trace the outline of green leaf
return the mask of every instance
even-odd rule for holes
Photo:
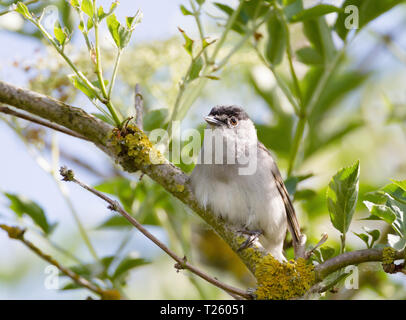
[[[325,261],[331,259],[335,254],[335,249],[331,247],[328,246],[324,246],[320,248],[320,252],[323,259],[323,261]]]
[[[97,12],[97,15],[100,22],[104,17],[105,19],[106,15],[102,6],[100,6]]]
[[[87,23],[87,31],[91,30],[94,26],[93,20],[92,18],[88,18]]]
[[[369,201],[365,201],[363,202],[368,209],[371,214],[372,215],[386,222],[391,225],[396,219],[396,215],[395,213],[389,206],[385,205],[375,204]]]
[[[105,18],[112,14],[118,5],[120,3],[117,1],[112,2],[112,3],[108,12],[104,12],[104,11],[101,5],[99,8],[98,13],[98,17],[99,21],[100,21]]]
[[[398,251],[403,250],[406,246],[406,239],[401,237],[398,235],[388,234],[388,244],[393,248]]]
[[[185,44],[183,45],[185,49],[188,53],[189,55],[193,57],[193,45],[194,41],[186,34],[184,30],[178,27],[178,29],[182,34],[185,40]]]
[[[380,235],[380,231],[377,229],[373,229],[373,230],[369,228],[365,227],[362,228],[372,237],[372,242],[371,246],[373,246],[373,243],[379,239]]]
[[[397,180],[393,180],[391,179],[392,182],[399,187],[404,191],[406,192],[406,180],[399,181]]]
[[[265,56],[269,62],[273,65],[277,65],[281,63],[283,58],[284,53],[286,49],[287,43],[287,30],[285,24],[276,12],[273,12],[267,23],[268,39],[266,46],[265,52]]]
[[[395,6],[405,2],[402,0],[346,0],[342,5],[343,12],[339,14],[335,24],[335,29],[338,35],[344,40],[346,37],[349,31],[345,24],[346,19],[350,17],[351,12],[345,13],[344,9],[350,5],[354,6],[358,8],[359,19],[359,23],[357,31],[358,32],[370,22],[391,9]]]
[[[108,29],[115,43],[118,48],[121,48],[120,37],[119,33],[119,29],[122,28],[115,15],[116,14],[111,14],[106,20]]]
[[[244,34],[244,27],[245,25],[248,21],[247,17],[244,15],[244,11],[242,9],[235,21],[231,27],[231,29],[235,31],[240,34]],[[230,18],[234,11],[234,9],[227,5],[220,3],[215,2],[217,3],[213,3],[216,7],[228,15],[229,17]]]
[[[330,62],[334,56],[336,49],[332,37],[332,33],[323,16],[318,18],[303,21],[303,30],[305,35],[311,44],[314,49],[321,55],[326,63]]]
[[[296,22],[308,20],[314,18],[328,14],[334,12],[338,12],[342,11],[342,9],[332,5],[324,4],[320,4],[313,7],[303,10],[296,14],[291,17],[290,21],[292,22]]]
[[[193,13],[187,9],[184,5],[180,5],[180,9],[182,13],[184,16],[193,15]]]
[[[151,262],[141,258],[132,258],[126,257],[128,258],[123,259],[118,266],[115,271],[113,275],[113,279],[116,279],[127,274],[131,269],[148,264]]]
[[[78,26],[78,29],[82,32],[84,32],[84,22],[82,21],[81,20]]]
[[[196,0],[196,1],[199,5],[203,5],[205,2],[205,0]]]
[[[83,82],[76,74],[70,74],[72,75],[68,75],[68,77],[71,82],[74,86],[74,87],[78,89],[91,99],[91,100],[95,98],[95,96],[94,94]]]
[[[126,21],[127,29],[130,31],[134,30],[135,26],[142,22],[143,14],[141,10],[138,10],[136,14],[134,16],[126,17]]]
[[[96,278],[103,280],[108,278],[108,270],[115,257],[113,256],[105,256],[99,261],[94,263],[82,264],[75,265],[70,267],[71,270],[86,279],[90,280]],[[63,276],[67,276],[61,272],[60,275]],[[69,288],[64,290],[73,289],[73,288]]]
[[[55,22],[54,29],[54,33],[55,37],[61,46],[63,47],[66,41],[67,37],[67,35],[61,27],[61,26],[58,20]]]
[[[101,91],[101,88],[99,80],[96,80],[91,82],[94,87],[95,85],[95,87],[100,89]],[[107,87],[109,82],[107,79],[103,79],[105,80],[103,81],[105,86],[106,87]]]
[[[294,197],[296,193],[297,185],[301,182],[313,176],[313,174],[308,174],[304,175],[300,175],[296,176],[293,175],[287,178],[284,182],[289,194],[293,197]]]
[[[305,64],[310,65],[319,65],[323,64],[323,58],[319,53],[318,51],[311,47],[305,47],[296,51],[296,54],[299,61]]]
[[[406,205],[406,191],[405,191],[397,185],[393,183],[386,185],[383,189],[376,192],[378,192],[383,196],[385,197],[385,201],[379,204],[384,204],[387,200],[389,195],[397,201],[401,203]],[[372,202],[376,203],[378,202],[374,201]]]
[[[10,201],[9,208],[17,214],[17,216],[21,217],[24,215],[28,215],[32,219],[35,224],[41,228],[46,235],[48,235],[52,232],[56,225],[57,224],[50,225],[46,217],[44,210],[36,203],[30,200],[23,196],[9,193],[5,193],[5,195]]]
[[[19,1],[20,2],[17,2],[16,12],[20,13],[22,15],[26,18],[28,19],[32,19],[32,16],[30,12],[25,4]]]
[[[69,282],[65,284],[60,290],[65,290],[63,291],[70,290],[82,289],[83,287],[78,284],[74,282]]]
[[[124,217],[116,215],[114,215],[106,220],[98,226],[97,225],[97,229],[110,228],[114,229],[116,228],[131,227],[131,225]]]
[[[124,178],[116,178],[105,181],[98,185],[94,186],[95,190],[117,196],[124,207],[126,211],[131,212],[131,208],[136,196],[136,191],[135,193],[136,185],[134,181],[134,183]]]
[[[358,197],[359,183],[359,172],[360,174],[359,160],[354,165],[341,169],[334,175],[329,184],[327,190],[327,204],[331,221],[334,227],[343,234],[347,232],[355,210]]]
[[[370,248],[369,243],[369,236],[366,234],[362,233],[358,233],[352,232],[358,237],[366,244],[367,248]]]
[[[118,5],[119,4],[118,1],[115,1],[114,3],[113,1],[108,12],[104,12],[104,10],[102,6],[100,6],[97,13],[99,21],[100,21],[107,17],[113,13],[115,9]]]
[[[93,4],[91,0],[83,0],[81,6],[81,10],[87,15],[91,18],[93,18],[94,13],[94,9]]]
[[[191,81],[199,77],[200,73],[201,69],[202,70],[204,62],[201,56],[200,56],[192,62],[191,70],[190,71],[189,78]]]
[[[202,48],[204,49],[210,45],[216,42],[216,40],[213,40],[209,42],[205,37],[202,41]]]
[[[133,31],[136,25],[141,22],[142,16],[142,12],[138,11],[136,15],[132,17],[126,17],[126,27],[123,27],[118,21],[114,13],[108,16],[106,20],[109,31],[117,47],[122,49],[127,46],[130,40]]]

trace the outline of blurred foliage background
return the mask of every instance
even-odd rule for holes
[[[363,232],[362,225],[382,231],[378,242],[385,243],[390,229],[381,221],[359,221],[369,215],[362,200],[371,200],[371,192],[390,183],[390,178],[401,180],[406,178],[406,6],[402,1],[282,1],[281,6],[288,21],[291,59],[285,54],[286,46],[275,50],[271,40],[287,36],[282,24],[277,34],[265,23],[249,36],[246,28],[263,17],[262,1],[246,1],[215,61],[227,63],[208,77],[199,77],[189,83],[178,106],[179,82],[184,82],[191,59],[184,47],[185,40],[175,27],[180,26],[198,47],[200,35],[191,12],[199,8],[203,28],[210,39],[218,38],[231,14],[239,5],[238,1],[179,1],[168,4],[177,15],[171,26],[173,31],[148,39],[149,29],[141,27],[150,20],[159,29],[161,10],[159,4],[123,0],[117,10],[118,19],[139,9],[144,10],[144,20],[135,31],[129,46],[123,51],[112,99],[124,117],[134,115],[134,86],[139,82],[145,100],[144,129],[167,128],[169,119],[182,119],[182,128],[203,128],[202,118],[216,104],[235,104],[243,106],[256,123],[259,138],[275,155],[295,204],[303,230],[312,244],[316,243],[324,231],[330,235],[326,245],[338,253],[340,246],[339,234],[330,223],[326,202],[326,191],[329,180],[338,169],[359,160],[361,166],[359,200],[347,240],[348,250],[364,248],[365,244],[354,234]],[[130,298],[229,298],[222,291],[184,272],[176,274],[172,261],[144,239],[120,217],[112,214],[96,199],[80,190],[62,185],[57,173],[60,165],[67,164],[100,190],[114,196],[142,223],[179,253],[224,281],[241,286],[254,286],[253,279],[232,251],[189,210],[147,177],[129,176],[92,146],[12,117],[0,115],[0,123],[2,159],[0,165],[0,221],[27,226],[31,238],[46,251],[82,275],[104,286],[117,288]],[[35,49],[23,57],[16,51],[14,56],[2,54],[0,79],[19,84],[77,106],[95,114],[100,113],[68,79],[69,68],[34,27],[14,12],[0,15],[0,41],[23,50],[25,40]],[[92,294],[60,277],[61,290],[47,290],[44,286],[46,264],[0,232],[0,298],[84,298]],[[325,295],[324,299],[406,299],[405,276],[385,274],[377,262],[360,265],[359,290],[338,289]],[[93,75],[88,52],[77,28],[78,16],[67,1],[34,1],[29,6],[31,11],[38,14],[50,6],[56,6],[60,22],[73,35],[65,51],[84,74]],[[361,6],[360,29],[351,31],[341,28],[344,13],[328,10],[309,16],[298,13],[321,3],[341,7],[352,2]],[[101,29],[101,50],[105,72],[112,74],[115,56],[114,44],[106,27]],[[0,1],[0,11],[6,10],[13,1]],[[193,165],[181,164],[182,169],[191,172]],[[99,1],[108,8],[112,1]],[[211,55],[215,43],[206,48]],[[304,117],[301,111],[310,105]],[[227,52],[234,52],[228,60]]]

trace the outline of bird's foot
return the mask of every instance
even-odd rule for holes
[[[237,251],[239,252],[250,247],[254,242],[258,240],[258,239],[263,233],[263,231],[261,230],[251,230],[241,229],[243,230],[238,230],[238,232],[244,235],[248,235],[248,236],[245,242],[239,247]]]

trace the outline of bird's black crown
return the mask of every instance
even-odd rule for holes
[[[212,108],[209,114],[211,116],[213,116],[217,118],[222,118],[226,117],[228,118],[235,117],[239,120],[245,120],[249,118],[246,112],[240,107],[233,105],[229,106],[216,106]]]

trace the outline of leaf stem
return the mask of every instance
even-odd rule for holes
[[[16,10],[11,7],[15,4],[11,4],[9,8],[5,10],[0,12],[0,16],[7,14]],[[40,0],[28,0],[30,1],[22,2],[22,3],[27,6],[34,3],[38,2]]]
[[[285,82],[282,77],[280,77],[276,70],[274,66],[269,63],[268,63],[259,50],[258,46],[254,45],[254,47],[260,60],[270,69],[273,74],[278,85],[294,109],[295,113],[298,114],[300,113],[300,107],[296,100],[295,99],[293,93]]]
[[[96,0],[93,0],[93,4],[94,12],[93,21],[95,32],[95,42],[96,64],[96,72],[99,84],[104,98],[104,102],[112,116],[114,121],[119,128],[121,124],[121,121],[116,112],[115,108],[112,103],[107,92],[103,76],[101,56],[100,48],[99,33],[99,28],[98,24],[99,24],[97,13]]]
[[[240,1],[239,6],[234,11],[228,20],[223,33],[222,34],[220,39],[216,45],[213,53],[209,61],[210,65],[215,63],[215,59],[218,53],[225,41],[229,31],[230,31],[244,4],[244,0]]]
[[[286,19],[285,15],[281,6],[280,6],[275,0],[274,5],[278,14],[282,21],[287,31],[287,38],[286,42],[287,44],[286,51],[289,64],[289,67],[292,78],[296,93],[296,95],[300,103],[300,113],[303,113],[303,116],[306,117],[304,114],[305,112],[305,107],[303,104],[303,100],[301,91],[299,83],[293,64],[292,52],[292,48],[290,40],[290,33],[288,23]],[[299,116],[298,112],[297,115]]]
[[[64,59],[75,73],[83,82],[87,87],[94,95],[97,99],[106,105],[116,125],[120,128],[121,122],[118,116],[112,103],[107,99],[107,95],[103,79],[101,75],[101,71],[100,54],[98,47],[98,40],[96,42],[96,55],[99,55],[96,62],[97,68],[97,73],[102,92],[103,97],[100,96],[99,91],[87,78],[83,73],[79,71],[73,63],[66,55],[63,51],[53,39],[52,37],[38,21],[32,18],[27,19],[32,22],[41,32],[54,47],[57,51]],[[95,23],[95,30],[97,30],[96,27],[97,24]],[[97,31],[97,35],[96,39],[98,39],[98,31]]]
[[[84,83],[92,92],[99,100],[102,100],[98,92],[98,90],[87,78],[83,73],[79,71],[70,59],[66,55],[63,51],[53,39],[51,35],[47,32],[43,26],[35,20],[34,19],[30,20],[41,32],[54,47],[57,51],[63,58],[68,64],[70,67],[75,73]]]
[[[231,57],[233,55],[242,47],[245,43],[258,29],[261,25],[267,21],[270,16],[273,10],[269,10],[262,20],[258,23],[244,35],[244,36],[234,47],[227,55],[226,57],[221,60],[216,68],[216,70],[218,70],[222,68],[228,61]]]
[[[113,89],[117,73],[121,55],[122,51],[123,50],[119,49],[118,48],[115,60],[114,65],[113,71],[108,91],[107,98],[108,99],[110,100],[111,96],[112,89]]]
[[[294,137],[291,155],[289,162],[288,171],[288,175],[289,177],[292,173],[295,163],[299,149],[304,133],[305,126],[306,122],[306,118],[304,117],[299,117]]]
[[[197,10],[194,1],[195,0],[189,0],[190,4],[192,8],[194,19],[195,17],[196,25],[197,25],[201,41],[202,41],[203,44],[204,38],[204,33],[200,18],[200,14],[201,6],[200,4],[198,9]],[[206,51],[203,52],[204,60],[207,64],[208,60],[208,55]]]
[[[341,253],[342,255],[345,251],[346,235],[346,233],[342,233],[341,237],[340,235],[341,241]]]

